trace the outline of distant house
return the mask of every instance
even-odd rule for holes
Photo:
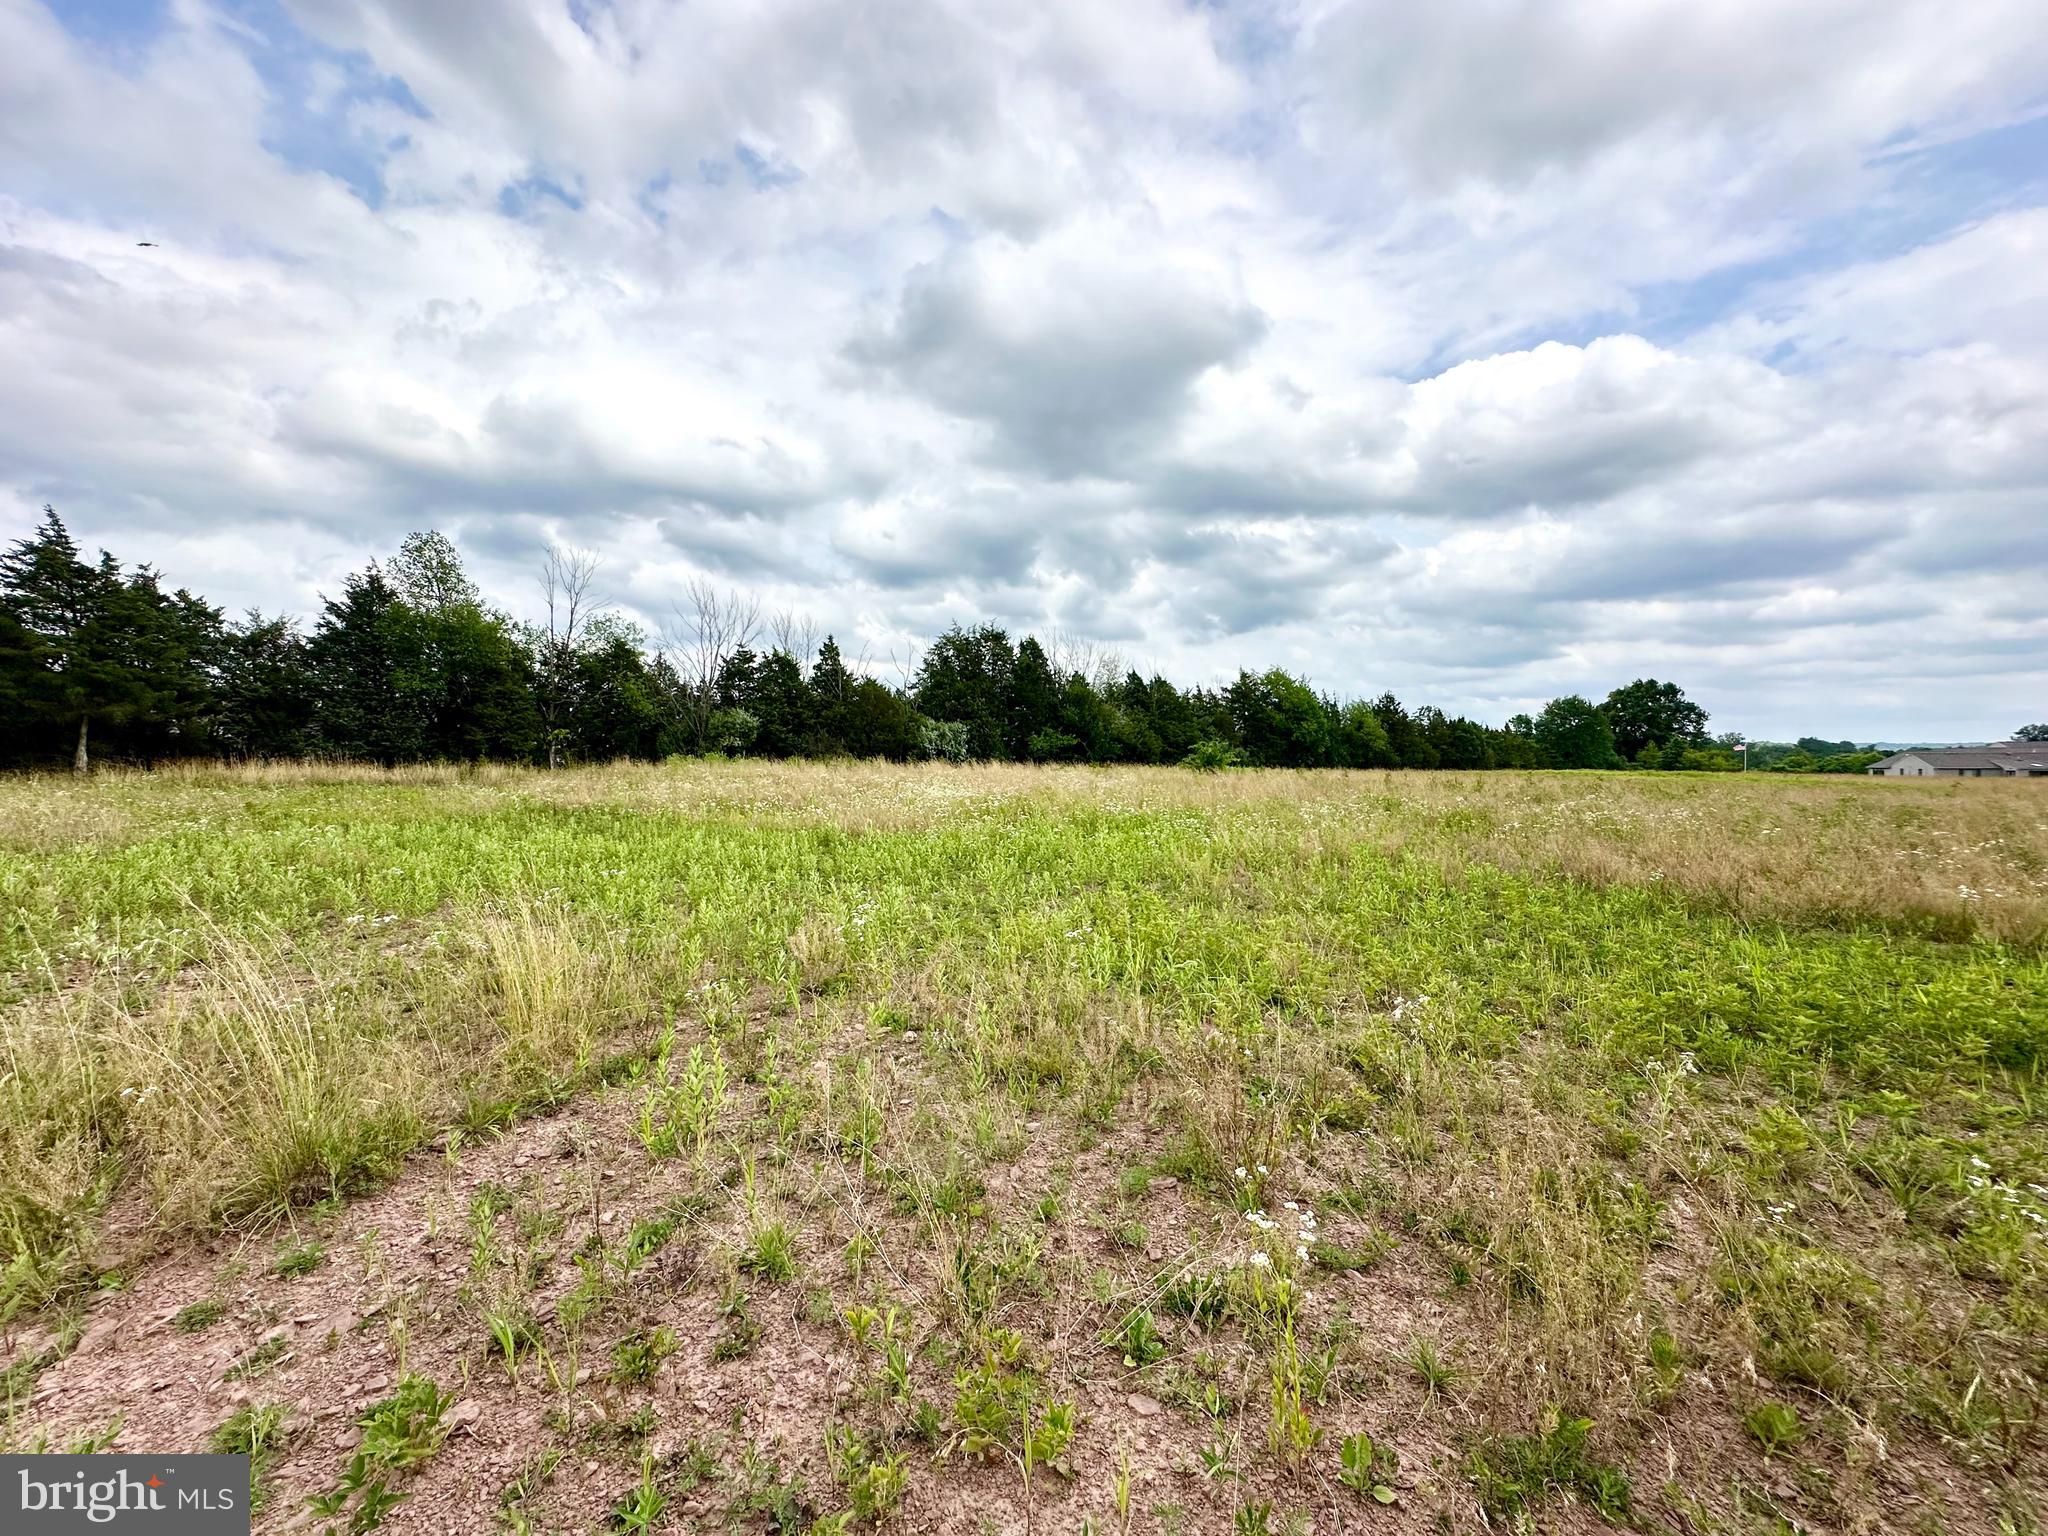
[[[1925,748],[1898,752],[1871,765],[1866,771],[1872,776],[1907,777],[2048,777],[2048,743],[2011,742],[1971,748]]]

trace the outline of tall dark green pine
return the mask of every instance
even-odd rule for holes
[[[644,664],[634,633],[624,625],[595,624],[585,644],[574,654],[575,674],[568,724],[569,750],[581,760],[601,762],[621,758],[651,759],[662,754],[666,719],[664,681]]]
[[[1078,760],[1096,762],[1111,760],[1114,754],[1114,716],[1109,706],[1085,676],[1077,672],[1069,675],[1059,695],[1056,734],[1073,743],[1069,754]]]
[[[1337,725],[1328,706],[1305,682],[1276,667],[1258,675],[1242,672],[1226,691],[1233,740],[1257,765],[1282,767],[1322,767],[1333,761]]]
[[[73,770],[82,773],[90,767],[90,739],[94,721],[110,724],[127,719],[144,706],[150,690],[134,667],[138,647],[129,631],[142,613],[111,555],[104,554],[96,566],[83,561],[58,515],[48,506],[36,533],[0,556],[0,599],[14,623],[9,627],[8,688],[29,720],[46,727],[45,750],[61,738],[69,743]]]
[[[1432,768],[1438,765],[1437,753],[1409,713],[1389,691],[1375,701],[1373,707],[1381,722],[1397,765],[1406,768]]]
[[[810,687],[814,699],[815,719],[814,737],[807,749],[811,755],[828,756],[847,752],[846,714],[852,700],[856,678],[845,665],[835,639],[828,633],[811,668]]]
[[[1005,734],[1010,755],[1022,760],[1042,755],[1064,757],[1072,754],[1064,750],[1042,753],[1033,749],[1032,742],[1046,733],[1061,730],[1060,721],[1062,686],[1036,636],[1027,636],[1018,646],[1009,678]],[[1069,744],[1076,739],[1067,734]]]
[[[133,705],[122,719],[120,738],[127,755],[145,762],[218,752],[217,721],[220,676],[228,638],[220,610],[182,589],[165,595],[153,569],[139,568],[115,595],[116,633],[133,687]]]
[[[1017,656],[1004,630],[987,624],[968,632],[956,625],[936,640],[925,655],[911,689],[914,705],[933,721],[958,722],[967,726],[969,755],[980,760],[998,760],[1010,755],[1007,737],[1010,680]]]
[[[388,766],[420,759],[427,745],[416,686],[401,686],[401,677],[417,676],[421,666],[414,617],[375,563],[347,578],[341,599],[324,599],[322,616],[307,649],[316,708],[315,739],[320,750],[337,756],[374,761]]]
[[[390,568],[389,581],[401,603],[393,622],[409,626],[412,633],[393,678],[421,719],[425,755],[443,760],[524,759],[534,755],[541,733],[532,658],[505,617],[485,608],[452,543],[439,532],[428,532],[408,534]]]
[[[1158,731],[1152,717],[1150,693],[1142,677],[1134,670],[1110,688],[1105,700],[1111,712],[1112,756],[1119,761],[1150,764],[1160,762],[1163,749]]]
[[[815,729],[815,708],[812,694],[798,663],[789,652],[778,647],[763,658],[755,675],[751,697],[740,704],[760,722],[752,749],[762,756],[787,757],[802,755]]]
[[[839,720],[845,750],[857,757],[879,757],[902,762],[915,754],[919,746],[918,715],[908,699],[873,678],[856,678]]]
[[[720,709],[748,709],[755,691],[760,660],[750,648],[741,646],[722,662],[714,684],[715,706]]]
[[[222,750],[231,757],[267,760],[307,756],[314,746],[314,681],[306,642],[293,620],[285,616],[267,619],[253,609],[228,635],[219,684],[218,729]]]

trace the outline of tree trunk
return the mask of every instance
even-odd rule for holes
[[[82,713],[80,718],[72,765],[74,773],[83,774],[88,771],[88,728],[89,716]]]

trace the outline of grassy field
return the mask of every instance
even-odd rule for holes
[[[253,1450],[269,1529],[1180,1531],[1578,1529],[2036,1532],[2048,1518],[2040,1401],[2048,1338],[2048,785],[1819,779],[694,764],[565,772],[196,771],[0,783],[0,1252],[8,1447]]]

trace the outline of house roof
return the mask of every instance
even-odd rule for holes
[[[1990,769],[2002,772],[2017,770],[2048,771],[2048,745],[2038,746],[2029,744],[2011,747],[1975,748],[1928,748],[1895,753],[1871,765],[1872,770],[1882,769],[1904,759],[1917,759],[1935,767],[1954,769]]]

